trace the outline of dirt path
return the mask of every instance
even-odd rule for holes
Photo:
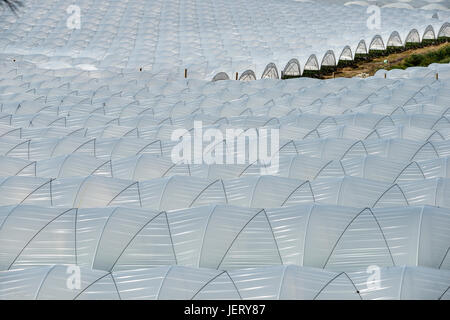
[[[375,58],[371,61],[366,62],[362,61],[357,64],[356,68],[348,67],[343,68],[334,73],[334,77],[345,77],[349,78],[357,76],[363,73],[373,76],[378,70],[382,69],[386,69],[391,66],[396,65],[400,63],[406,58],[414,54],[424,54],[430,52],[435,51],[449,44],[447,43],[444,43],[436,45],[416,49],[412,49],[402,52],[398,53],[394,53],[387,56]],[[333,75],[322,76],[325,79],[333,78]],[[386,59],[389,63],[383,63]]]

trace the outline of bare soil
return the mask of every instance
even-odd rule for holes
[[[378,70],[383,69],[387,70],[391,67],[399,64],[405,59],[410,56],[414,54],[424,54],[430,52],[435,51],[449,44],[447,43],[441,43],[441,44],[424,47],[422,48],[412,49],[405,51],[388,55],[389,56],[377,57],[370,61],[362,61],[357,63],[356,67],[349,67],[341,68],[332,75],[326,75],[321,78],[325,79],[329,79],[335,77],[344,77],[349,78],[357,76],[361,76],[361,74],[366,74],[369,76],[373,76]],[[387,63],[383,62],[387,59]]]

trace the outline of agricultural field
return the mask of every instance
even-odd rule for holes
[[[119,1],[26,0],[6,2],[0,8],[0,300],[47,299],[276,300],[350,300],[450,300],[450,1],[372,1],[214,0],[147,0]]]

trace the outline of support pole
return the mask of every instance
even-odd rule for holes
[[[184,78],[187,78],[187,69],[185,69],[184,72]]]

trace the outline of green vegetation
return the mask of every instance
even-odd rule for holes
[[[446,45],[438,50],[422,54],[414,54],[404,59],[400,64],[394,65],[389,67],[389,69],[405,69],[409,67],[420,66],[425,67],[433,63],[450,63],[450,45]]]

